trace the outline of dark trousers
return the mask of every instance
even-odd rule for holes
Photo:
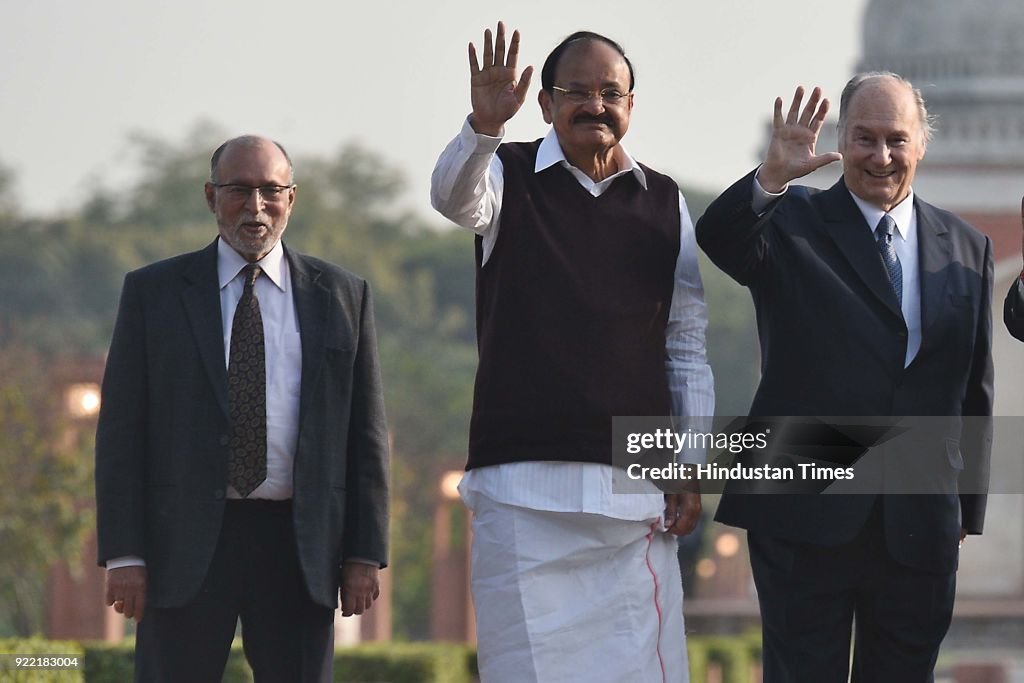
[[[851,542],[835,546],[819,546],[797,543],[751,533],[748,537],[753,574],[758,593],[763,627],[764,683],[845,683],[848,679],[856,683],[931,683],[939,647],[951,621],[955,589],[955,573],[930,573],[896,563],[886,550],[882,500],[880,496],[863,530]],[[854,640],[852,675],[849,662],[852,631]]]
[[[200,592],[189,604],[178,608],[147,608],[136,632],[135,683],[215,683],[221,680],[237,624],[241,619],[243,648],[257,683],[329,683],[333,678],[333,610],[316,604],[309,598],[299,564],[292,524],[291,501],[252,501],[228,501],[216,552]]]

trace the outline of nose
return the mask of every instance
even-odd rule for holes
[[[892,151],[890,147],[886,142],[882,141],[879,144],[876,154],[882,165],[888,165],[890,162],[892,157],[891,153]]]
[[[255,213],[258,213],[265,201],[259,188],[253,188],[250,192],[244,204],[245,208]]]
[[[602,114],[605,110],[605,104],[602,96],[598,93],[591,93],[586,102],[580,106],[589,114],[598,115]]]

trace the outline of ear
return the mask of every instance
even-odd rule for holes
[[[538,102],[542,111],[544,121],[548,124],[552,124],[553,120],[551,109],[553,103],[550,93],[542,88],[538,93]]]
[[[207,205],[211,212],[215,213],[216,191],[217,188],[210,182],[206,182],[204,186],[204,191]]]
[[[297,192],[297,184],[294,184],[292,188],[289,191],[288,207],[289,213],[294,206],[295,201]]]

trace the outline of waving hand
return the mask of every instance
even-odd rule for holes
[[[524,102],[534,68],[530,66],[523,71],[521,80],[517,82],[516,75],[520,36],[518,31],[513,32],[506,56],[505,25],[499,20],[492,48],[492,35],[490,29],[485,30],[483,48],[483,65],[479,63],[475,46],[471,42],[468,49],[471,78],[471,100],[473,109],[470,122],[475,131],[484,135],[500,136],[505,122],[514,116]]]
[[[801,86],[796,89],[793,100],[786,117],[782,115],[783,99],[776,98],[774,106],[773,130],[766,158],[757,176],[758,181],[766,191],[774,193],[781,191],[790,181],[808,174],[827,164],[840,160],[842,156],[835,152],[817,155],[815,149],[818,136],[829,108],[828,99],[821,99],[821,88],[814,88],[802,113],[800,107],[805,89]]]

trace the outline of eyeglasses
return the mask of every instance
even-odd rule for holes
[[[226,183],[222,184],[218,183],[213,183],[214,187],[224,190],[229,199],[235,201],[243,201],[248,199],[255,190],[258,196],[268,203],[276,203],[284,200],[288,191],[296,186],[294,184],[286,185],[273,185],[251,186],[243,184]]]
[[[580,90],[563,88],[558,86],[552,86],[552,89],[561,93],[570,102],[576,104],[584,104],[589,102],[595,98],[601,100],[604,104],[614,106],[620,104],[624,99],[628,98],[631,93],[623,93],[617,89],[612,88],[608,88],[597,91]]]

